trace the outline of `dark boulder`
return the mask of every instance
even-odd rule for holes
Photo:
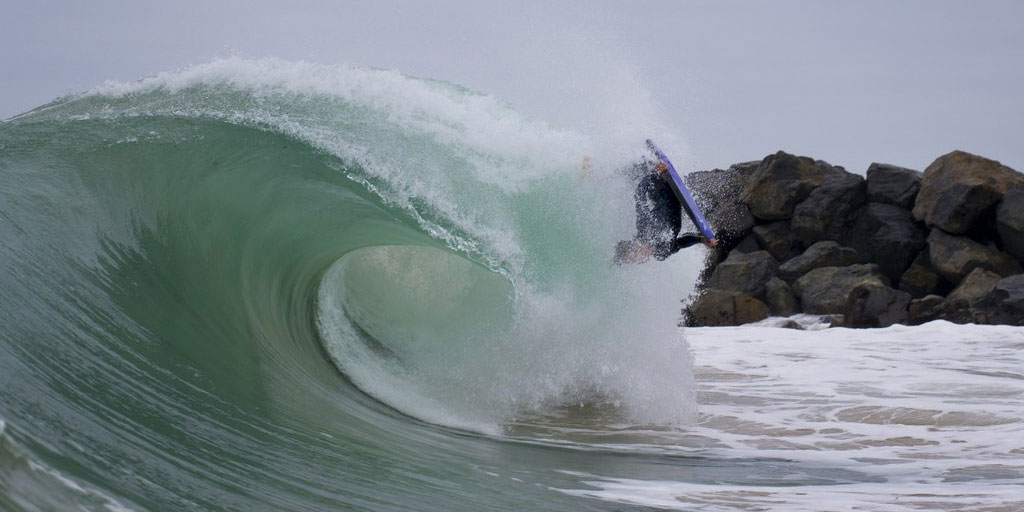
[[[951,234],[964,234],[985,229],[988,220],[994,213],[994,208],[1010,188],[1024,186],[1024,176],[998,162],[960,151],[955,151],[937,159],[924,172],[922,183],[913,211],[913,216],[930,227],[937,227]]]
[[[777,277],[773,277],[765,286],[765,302],[769,308],[771,314],[778,316],[789,316],[800,312],[800,305],[789,284]]]
[[[843,171],[827,178],[821,185],[810,193],[807,198],[796,206],[790,224],[792,230],[804,241],[837,240],[841,234],[850,229],[860,206],[864,203],[866,186],[863,177]]]
[[[873,285],[888,286],[888,279],[878,270],[878,266],[873,264],[861,264],[844,267],[823,267],[812,270],[800,278],[794,283],[793,290],[801,302],[805,313],[814,314],[841,314],[844,310],[846,302],[852,290],[859,286],[868,284]]]
[[[944,308],[942,316],[942,319],[959,324],[980,324],[982,325],[991,323],[988,312],[983,309],[975,308],[967,299],[958,299],[950,300],[947,298],[943,304]]]
[[[888,286],[877,284],[863,284],[854,288],[847,297],[843,312],[844,322],[845,327],[886,327],[896,323],[906,323],[908,316],[908,307],[912,299],[909,293],[896,290]]]
[[[925,297],[911,300],[908,309],[908,317],[907,321],[908,325],[918,325],[942,318],[945,313],[945,299],[937,295],[926,295]]]
[[[789,221],[778,221],[770,223],[758,225],[753,228],[753,235],[760,246],[773,255],[778,261],[783,262],[801,253],[804,249],[804,245],[790,228]]]
[[[1004,250],[1024,264],[1024,186],[1007,192],[997,208],[996,225],[999,234],[1002,240]]]
[[[970,272],[979,267],[988,269],[1002,276],[1007,276],[1024,272],[1019,263],[1008,255],[998,250],[974,241],[967,237],[951,235],[939,229],[933,229],[929,235],[927,240],[930,259],[933,267],[943,277],[953,283],[960,283]]]
[[[921,172],[886,164],[872,163],[867,170],[867,201],[889,204],[908,209],[912,209],[921,186],[922,176]]]
[[[919,298],[934,294],[943,295],[951,288],[950,284],[934,270],[930,263],[927,249],[919,253],[911,265],[900,278],[898,288],[909,293],[915,298]]]
[[[731,245],[739,241],[749,234],[755,223],[748,206],[740,200],[741,194],[760,162],[751,162],[740,164],[736,164],[725,170],[700,171],[687,174],[684,179],[691,190],[710,224],[715,230],[720,243]]]
[[[892,282],[896,282],[908,268],[925,245],[925,231],[912,217],[909,211],[893,205],[881,203],[868,203],[859,213],[852,229],[845,232],[841,238],[843,244],[855,249],[862,260],[877,263],[882,271]]]
[[[748,205],[754,217],[765,220],[782,220],[790,218],[796,205],[802,201],[829,176],[839,172],[836,168],[824,162],[816,161],[806,157],[799,157],[781,151],[762,160],[741,194],[741,200]]]
[[[842,246],[838,243],[833,241],[821,241],[813,244],[801,254],[785,262],[779,266],[777,275],[784,280],[791,282],[810,271],[816,268],[829,266],[842,267],[854,264],[859,262],[857,253],[854,249]]]
[[[1008,276],[996,283],[989,295],[980,301],[980,305],[990,314],[991,323],[1014,325],[1024,325],[1024,274]]]
[[[714,326],[737,325],[759,321],[768,317],[769,313],[768,307],[761,301],[743,292],[712,289],[705,289],[689,307],[689,317],[691,325],[702,326]]]
[[[946,297],[946,301],[966,300],[969,305],[973,306],[990,293],[998,282],[1002,279],[1001,275],[980,267],[975,269]]]
[[[752,233],[743,238],[732,250],[737,252],[748,253],[754,252],[762,250],[755,237]]]
[[[765,286],[773,276],[778,265],[777,261],[766,251],[757,251],[750,253],[744,253],[733,251],[723,262],[719,263],[706,283],[709,288],[742,292],[759,298],[764,296]]]

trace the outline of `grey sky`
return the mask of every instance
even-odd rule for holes
[[[629,123],[629,110],[654,109],[672,138],[686,142],[690,153],[683,169],[718,167],[763,156],[779,149],[824,159],[860,173],[874,160],[922,169],[936,157],[956,148],[972,151],[1024,171],[1024,65],[1024,31],[1019,28],[1024,1],[711,1],[569,2],[341,1],[331,2],[197,1],[70,1],[6,2],[0,26],[0,118],[10,117],[64,94],[86,90],[109,79],[124,81],[229,55],[266,56],[397,69],[405,73],[455,82],[499,97],[532,116],[564,128],[614,133],[615,122]]]

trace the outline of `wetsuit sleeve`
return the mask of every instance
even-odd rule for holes
[[[675,239],[673,243],[673,253],[681,249],[695,245],[702,242],[702,236],[692,233],[684,233],[683,235]]]
[[[692,246],[702,241],[701,236],[691,233],[684,233],[683,235],[669,242],[659,242],[652,245],[652,256],[660,261],[665,259],[675,253],[684,248]]]

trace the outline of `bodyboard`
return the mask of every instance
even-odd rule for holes
[[[651,139],[647,139],[646,143],[649,149],[654,152],[658,159],[666,165],[671,179],[670,185],[688,216],[696,227],[707,240],[712,240],[715,238],[713,230],[704,217],[702,213],[685,184],[671,162],[656,144]]]

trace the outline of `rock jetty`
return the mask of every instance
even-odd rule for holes
[[[726,169],[690,173],[686,179],[719,236],[719,246],[710,251],[696,296],[687,301],[684,316],[687,325],[734,325],[800,313],[827,315],[837,327],[883,327],[897,323],[912,325],[940,319],[961,323],[1024,325],[1024,175],[995,161],[958,150],[938,158],[922,172],[886,164],[873,163],[862,176],[825,162],[780,151],[759,161],[736,164]]]

